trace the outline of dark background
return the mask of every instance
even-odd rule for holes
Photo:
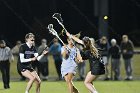
[[[81,37],[86,36],[84,35],[95,38],[97,40],[99,37],[99,33],[98,29],[99,21],[98,16],[95,15],[95,6],[94,0],[0,0],[0,39],[4,39],[11,48],[14,45],[17,40],[21,40],[23,43],[25,34],[31,32],[35,34],[36,36],[36,44],[41,44],[39,43],[42,38],[46,38],[48,41],[48,43],[55,37],[48,33],[48,31],[46,28],[48,24],[52,23],[54,24],[54,28],[60,33],[62,29],[55,19],[52,18],[52,15],[56,12],[61,13],[66,29],[73,34],[75,34],[81,31]],[[108,11],[109,11],[108,15],[109,19],[107,20],[108,22],[108,39],[115,38],[117,39],[118,43],[120,43],[122,34],[127,34],[132,41],[133,41],[135,46],[140,46],[140,1],[138,0],[108,0]],[[61,37],[65,42],[65,37],[61,35]]]

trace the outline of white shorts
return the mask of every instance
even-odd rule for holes
[[[61,71],[62,77],[63,77],[69,73],[73,73],[73,75],[76,75],[77,66],[75,67],[72,66],[68,67],[62,67],[61,65]]]

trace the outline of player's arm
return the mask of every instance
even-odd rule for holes
[[[27,59],[24,58],[24,54],[23,53],[19,53],[21,63],[27,63],[25,62],[35,61],[35,58],[31,58]]]
[[[67,31],[66,35],[74,40],[78,43],[84,45],[83,41],[73,35],[68,32]]]
[[[79,50],[77,50],[76,62],[81,63],[79,62],[83,62],[83,60]]]
[[[38,53],[34,53],[35,58],[39,61],[44,55],[48,53],[48,51],[44,50],[40,56]]]
[[[67,50],[65,45],[64,45],[61,50],[61,54],[64,59],[67,59],[69,56],[69,52]]]

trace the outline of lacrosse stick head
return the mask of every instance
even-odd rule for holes
[[[49,24],[48,27],[49,32],[58,38],[63,44],[64,46],[64,43],[61,39],[57,33],[53,28],[53,24]]]
[[[53,28],[53,24],[49,24],[48,27],[49,30],[52,30]]]
[[[58,36],[57,32],[53,29],[53,24],[49,24],[48,27],[49,32],[54,35],[57,36]]]
[[[62,24],[63,22],[62,18],[60,13],[54,13],[52,17],[56,19],[57,19],[58,22]]]

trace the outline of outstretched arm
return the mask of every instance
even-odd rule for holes
[[[68,32],[66,32],[66,35],[74,40],[79,43],[84,45],[83,41],[73,35],[72,35]]]

